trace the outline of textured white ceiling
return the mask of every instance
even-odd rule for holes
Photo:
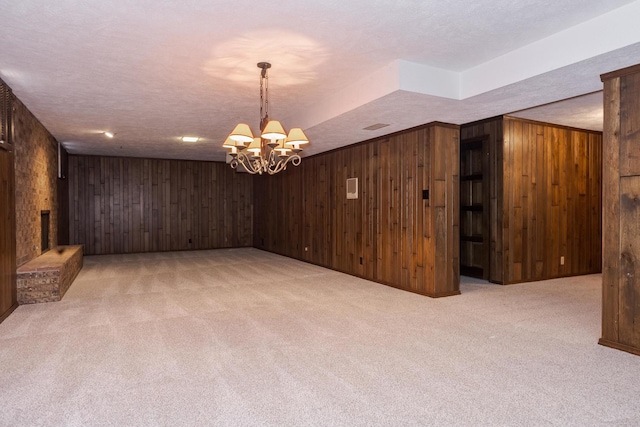
[[[585,129],[599,131],[603,131],[603,92],[598,92],[577,97],[511,113],[510,116],[519,117],[544,122],[565,125]]]
[[[473,0],[408,0],[392,2],[385,0],[275,0],[268,2],[237,0],[86,1],[82,0],[0,0],[0,76],[53,134],[71,153],[211,160],[223,160],[222,141],[239,120],[258,128],[258,61],[270,60],[271,117],[281,119],[285,127],[303,126],[312,140],[307,155],[436,120],[458,124],[521,110],[600,90],[599,74],[640,62],[640,0]],[[581,119],[583,108],[575,102],[549,105],[551,113],[545,116],[537,109],[533,118],[575,126],[595,128]],[[178,141],[182,135],[197,135],[203,139],[196,144]],[[362,128],[382,122],[391,125],[371,132]],[[101,134],[108,129],[117,135],[110,141]]]

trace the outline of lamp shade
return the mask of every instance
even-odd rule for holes
[[[229,137],[228,137],[223,144],[223,148],[232,148],[236,147],[236,142],[232,139]]]
[[[254,139],[252,132],[248,125],[243,123],[239,123],[234,129],[228,137],[234,141],[243,143],[252,142]]]
[[[301,128],[292,128],[290,131],[288,136],[286,140],[286,145],[291,146],[298,146],[302,144],[306,144],[310,142]]]
[[[258,137],[253,139],[253,140],[247,149],[250,152],[254,153],[256,156],[260,154],[261,150],[261,138]]]
[[[282,126],[279,121],[275,120],[270,120],[267,124],[262,132],[262,138],[272,140],[282,139],[286,138],[286,134]]]

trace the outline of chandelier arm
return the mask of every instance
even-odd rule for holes
[[[280,160],[267,170],[270,175],[273,175],[279,172],[285,168],[283,166],[284,162],[283,160]]]
[[[257,173],[261,175],[264,169],[263,159],[260,156],[256,157],[254,156],[252,160],[251,159],[252,165],[252,169],[254,170],[254,174]]]
[[[255,164],[258,170],[259,174],[263,174],[261,173],[266,170],[267,166],[265,163],[265,159],[261,156],[257,158],[256,157]]]
[[[238,164],[242,165],[248,173],[253,174],[257,174],[257,173],[261,174],[262,172],[261,168],[255,168],[255,162],[252,162],[250,158],[246,154],[242,153],[238,153],[237,158],[231,162],[232,167],[237,169]],[[233,165],[234,161],[236,163],[235,167]]]
[[[271,150],[269,153],[267,162],[269,167],[276,165],[277,161],[276,158],[276,154],[275,150]]]
[[[275,174],[281,171],[286,169],[287,164],[290,163],[294,165],[294,166],[298,166],[301,162],[301,158],[298,154],[294,154],[284,159],[279,160],[275,167],[268,169],[268,173],[271,175]]]

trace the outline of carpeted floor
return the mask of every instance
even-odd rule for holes
[[[83,270],[61,302],[19,307],[0,327],[0,426],[110,425],[117,426],[176,425],[323,425],[389,425],[640,426],[640,357],[596,345],[600,334],[601,275],[587,276],[502,287],[463,277],[462,295],[434,300],[254,249],[86,257]]]

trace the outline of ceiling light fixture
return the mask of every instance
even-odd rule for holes
[[[105,131],[104,134],[106,137],[110,138],[114,138],[115,134],[115,133],[109,131]]]
[[[298,166],[302,160],[298,152],[303,150],[299,147],[310,142],[301,128],[292,128],[287,136],[279,121],[269,119],[268,110],[269,103],[268,96],[268,75],[267,70],[272,66],[267,62],[261,62],[256,65],[261,69],[260,80],[260,129],[261,133],[259,137],[254,137],[249,126],[244,123],[239,123],[223,143],[223,147],[229,149],[231,157],[230,166],[235,169],[241,164],[250,174],[259,174],[266,173],[273,175],[285,169],[288,163]]]
[[[198,142],[199,138],[200,137],[184,136],[181,138],[183,142]]]

